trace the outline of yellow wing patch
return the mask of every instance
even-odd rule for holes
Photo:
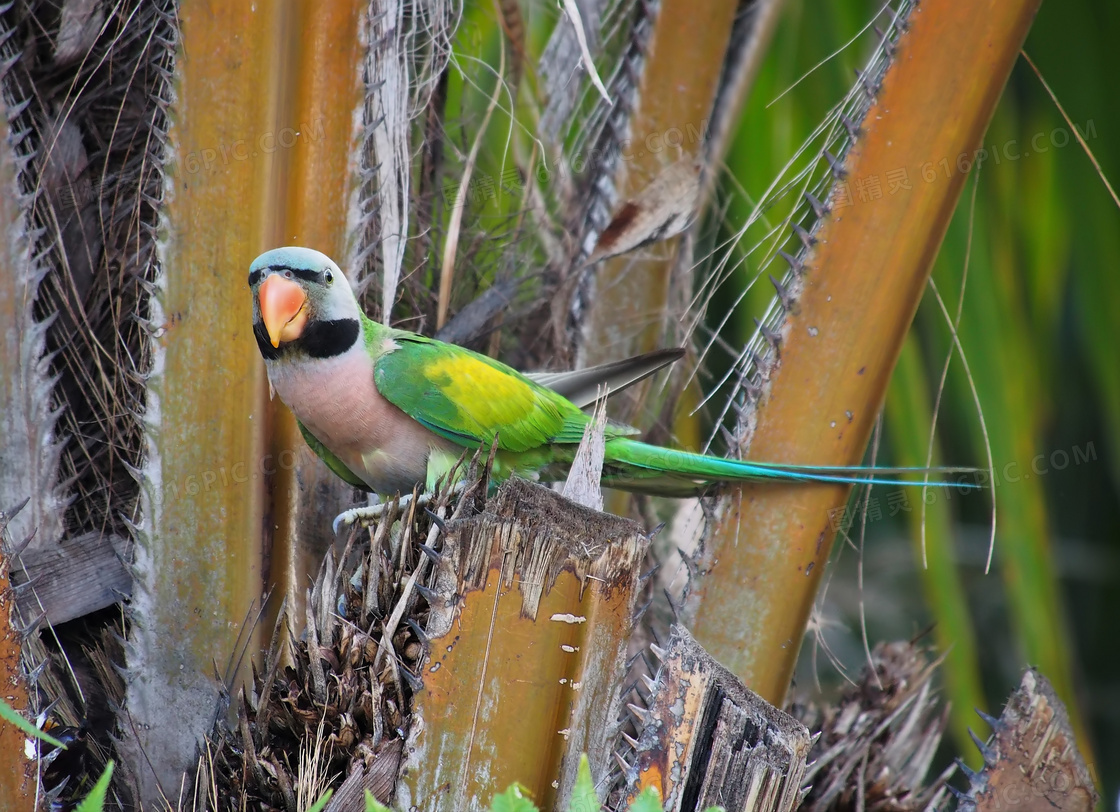
[[[565,428],[565,400],[532,383],[511,368],[462,348],[414,341],[400,350],[387,354],[378,364],[381,374],[377,381],[383,394],[415,419],[437,432],[459,442],[467,439],[489,443],[497,434],[501,449],[520,452],[550,443]],[[575,407],[570,406],[576,418],[583,416]]]
[[[490,365],[470,355],[463,353],[430,361],[426,366],[425,373],[428,378],[438,383],[444,395],[457,404],[472,403],[471,412],[488,425],[497,424],[485,417],[497,419],[503,411],[501,404],[512,406],[516,403],[528,405],[537,399],[529,384],[515,375]]]

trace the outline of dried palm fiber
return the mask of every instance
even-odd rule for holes
[[[146,287],[156,273],[155,235],[163,184],[162,164],[174,39],[173,3],[144,3],[135,2],[12,3],[0,18],[19,44],[19,58],[10,70],[5,94],[23,94],[35,156],[20,179],[33,197],[32,219],[39,230],[36,243],[46,269],[36,310],[42,319],[57,313],[46,340],[58,382],[53,394],[63,438],[61,478],[70,493],[65,532],[128,535],[128,521],[133,517],[138,489],[132,473],[140,458],[140,413],[147,360]]]
[[[416,217],[410,183],[418,157],[427,147],[423,141],[417,145],[415,121],[443,101],[443,78],[451,52],[451,38],[462,10],[451,0],[411,5],[397,0],[371,0],[368,13],[370,42],[364,75],[366,85],[360,165],[361,181],[351,220],[354,249],[347,266],[354,275],[356,291],[373,316],[389,323],[405,269],[406,243],[411,235],[409,220]]]
[[[427,618],[427,583],[432,573],[427,551],[439,549],[443,523],[477,514],[486,490],[485,479],[469,478],[474,484],[460,496],[445,487],[433,500],[430,513],[412,504],[402,507],[394,501],[374,527],[352,532],[339,558],[329,552],[308,595],[306,617],[296,618],[282,611],[262,668],[255,671],[251,689],[235,698],[236,724],[219,721],[199,759],[190,809],[207,809],[207,787],[217,787],[218,809],[238,810],[246,804],[297,811],[301,784],[317,780],[320,791],[334,787],[336,795],[328,809],[342,809],[367,787],[386,804],[392,799],[414,690],[420,683],[416,672],[426,639],[421,630]],[[317,742],[322,767],[313,775],[299,758],[310,742]],[[416,589],[406,586],[416,574]]]
[[[0,86],[19,137],[12,142],[21,156],[16,180],[26,212],[25,236],[11,243],[36,270],[27,301],[34,302],[34,322],[49,326],[45,338],[48,388],[35,389],[37,399],[49,397],[56,448],[42,446],[37,471],[48,472],[51,454],[58,456],[58,474],[43,477],[40,491],[66,510],[53,525],[35,517],[36,532],[24,556],[52,553],[62,540],[75,551],[101,544],[119,550],[134,518],[138,489],[133,473],[140,462],[140,416],[148,354],[147,287],[156,270],[155,233],[163,185],[162,163],[175,36],[174,5],[169,2],[24,2],[0,7],[0,34],[5,52]],[[75,732],[84,746],[71,748],[92,757],[46,760],[46,791],[68,798],[85,790],[82,772],[98,772],[109,752],[112,725],[104,723],[105,698],[114,696],[111,683],[119,682],[99,629],[109,616],[94,618],[88,630],[24,636],[37,708],[53,707],[50,723]],[[23,598],[36,596],[34,583],[20,587]],[[53,432],[51,416],[39,425],[43,433]],[[41,328],[34,326],[25,335],[33,340]]]
[[[571,365],[575,360],[579,332],[588,304],[590,269],[582,267],[619,203],[614,177],[630,130],[630,117],[637,104],[638,89],[659,6],[657,2],[634,1],[580,3],[584,32],[590,32],[589,52],[606,87],[609,101],[598,94],[584,69],[578,82],[569,80],[579,58],[573,21],[568,17],[559,21],[538,67],[546,82],[548,97],[537,132],[545,143],[547,209],[555,219],[563,253],[550,263],[543,283],[551,295],[541,315],[547,315],[552,330],[538,339],[537,357]]]
[[[948,721],[948,707],[942,703],[933,684],[941,660],[931,660],[927,653],[912,642],[879,643],[871,652],[871,661],[835,703],[821,707],[795,702],[789,711],[818,736],[810,755],[810,765],[802,783],[809,791],[801,809],[811,812],[850,810],[909,812],[941,807],[948,796],[947,781],[955,769],[951,766],[939,775],[928,774]]]

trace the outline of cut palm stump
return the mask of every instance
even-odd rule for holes
[[[1089,812],[1099,805],[1099,796],[1088,768],[1078,748],[1066,709],[1047,679],[1035,669],[1029,669],[1024,675],[1020,686],[1010,697],[999,719],[984,717],[994,730],[986,744],[975,738],[984,760],[984,768],[976,774],[964,769],[970,780],[969,793],[960,795],[960,812],[994,812],[1013,806],[1019,812]]]
[[[632,798],[649,786],[657,790],[669,812],[697,812],[717,805],[730,811],[791,812],[800,804],[802,781],[811,744],[809,730],[796,719],[766,702],[708,654],[682,626],[674,626],[665,651],[659,652],[663,659],[646,709],[631,707],[641,726],[627,780]]]
[[[566,808],[581,752],[588,753],[597,784],[609,776],[627,642],[632,631],[639,567],[649,542],[637,524],[572,504],[548,489],[516,479],[505,483],[480,516],[448,524],[436,571],[426,632],[430,643],[419,673],[424,683],[415,693],[414,712],[398,794],[399,808],[419,806],[427,810],[471,810],[486,807],[492,797],[516,780],[526,787],[540,808]]]

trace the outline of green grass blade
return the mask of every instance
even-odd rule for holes
[[[968,727],[975,724],[974,708],[988,709],[981,684],[974,629],[966,594],[954,559],[951,503],[942,492],[930,492],[933,501],[927,501],[924,518],[918,506],[907,514],[910,525],[926,603],[936,622],[934,633],[938,651],[946,656],[942,671],[946,697],[952,703],[951,729],[959,753],[976,755],[970,762],[978,758],[968,733]],[[905,342],[888,391],[885,423],[896,463],[903,465],[925,465],[931,412],[928,378],[915,338],[911,337]],[[921,526],[925,521],[925,551],[921,547]],[[923,556],[929,566],[922,566]]]
[[[591,774],[590,763],[586,754],[581,754],[576,781],[573,788],[570,805],[570,812],[598,812],[601,808],[595,791],[594,782]]]
[[[108,791],[114,770],[114,762],[110,760],[102,774],[90,792],[76,808],[76,812],[100,812],[104,809]]]

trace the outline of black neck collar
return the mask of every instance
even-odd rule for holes
[[[262,321],[255,321],[254,332],[257,344],[265,360],[275,360],[297,354],[316,359],[330,358],[341,355],[350,350],[359,339],[360,325],[358,319],[339,319],[328,321],[312,321],[307,324],[302,335],[296,340],[282,343],[279,347],[273,347],[269,339],[267,331]]]

